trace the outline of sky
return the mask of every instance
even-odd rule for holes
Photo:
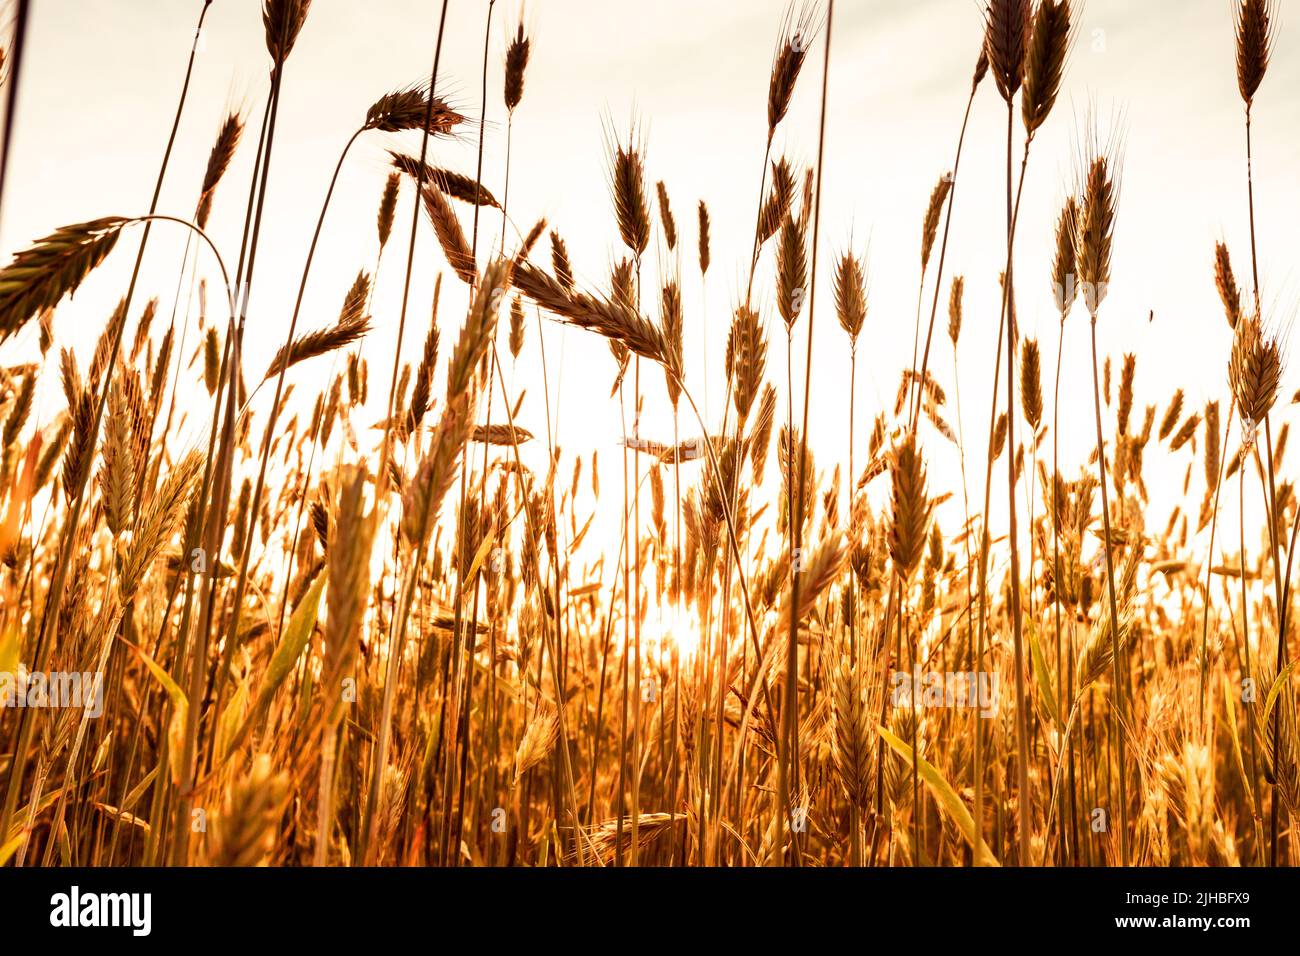
[[[509,245],[542,215],[567,241],[580,284],[601,289],[618,246],[608,185],[608,136],[642,130],[649,182],[665,181],[680,232],[689,385],[717,423],[726,328],[744,290],[765,135],[768,71],[787,0],[534,1],[521,13],[533,40],[524,98],[513,120]],[[1060,100],[1031,148],[1014,267],[1021,333],[1040,339],[1046,376],[1054,370],[1058,326],[1049,284],[1054,221],[1070,186],[1090,115],[1121,139],[1122,183],[1111,286],[1096,331],[1101,352],[1138,354],[1136,418],[1148,402],[1161,414],[1174,388],[1183,387],[1189,411],[1227,396],[1226,367],[1231,338],[1213,283],[1213,243],[1227,240],[1243,287],[1250,287],[1243,106],[1236,85],[1230,0],[1090,0],[1081,7]],[[977,0],[839,0],[830,57],[813,347],[810,437],[821,469],[847,459],[849,348],[834,316],[830,284],[835,255],[850,247],[867,257],[870,311],[858,350],[856,438],[862,448],[876,412],[891,409],[900,371],[910,361],[916,317],[922,216],[935,180],[951,169],[983,25]],[[202,0],[44,0],[33,7],[0,233],[0,261],[64,223],[146,212]],[[283,341],[315,219],[342,146],[379,95],[427,78],[439,6],[429,0],[316,0],[287,67],[246,348],[250,368],[260,370]],[[932,368],[952,403],[960,392],[967,447],[984,449],[1004,255],[1006,109],[988,80],[975,98],[958,176]],[[210,233],[234,265],[269,67],[257,0],[216,0],[209,12],[187,106],[162,197],[161,211],[190,216],[209,150],[225,111],[242,106],[252,128],[217,197]],[[1254,106],[1256,224],[1265,315],[1289,323],[1298,293],[1294,228],[1300,213],[1300,36],[1284,2],[1274,61]],[[301,329],[329,325],[358,269],[374,269],[376,210],[390,146],[418,151],[419,139],[371,133],[351,151],[342,172],[306,291]],[[618,405],[608,398],[615,368],[603,340],[543,320],[551,411],[564,452],[616,461],[622,432]],[[433,161],[473,176],[487,0],[451,0],[438,90],[476,120],[458,142],[433,144]],[[1062,462],[1081,466],[1093,442],[1088,323],[1080,308],[1066,324],[1061,388]],[[130,240],[58,310],[55,337],[86,360],[128,277],[136,240]],[[374,329],[365,343],[373,394],[387,395],[413,195],[407,188],[374,298]],[[446,272],[441,318],[446,355],[465,308],[464,286],[447,270],[422,222],[403,357],[417,360],[437,272]],[[492,7],[483,181],[499,198],[503,192],[507,122],[501,95],[503,50],[521,6],[502,0]],[[816,162],[824,34],[818,36],[773,150],[800,165]],[[170,314],[185,242],[181,229],[160,227],[152,238],[133,314],[154,294]],[[529,389],[520,424],[542,436],[546,430],[535,319],[518,370],[505,358],[511,393]],[[769,373],[783,388],[786,345],[770,294],[774,265],[770,249],[759,262],[756,288],[770,332]],[[659,373],[645,370],[642,433],[671,441],[672,420]],[[945,329],[948,283],[955,273],[967,278],[957,389]],[[1187,458],[1147,454],[1153,497],[1180,491]],[[954,448],[932,432],[925,438],[935,485],[952,490],[960,472]],[[702,198],[712,213],[712,269],[701,283],[695,256],[695,207]],[[34,324],[0,350],[6,365],[37,355]],[[658,237],[646,259],[647,291],[675,267]],[[329,379],[329,359],[295,372],[299,393],[312,394]],[[206,433],[208,409],[195,389],[184,428],[193,443]],[[795,390],[802,397],[807,315],[795,329]],[[62,407],[57,382],[49,375],[37,411],[47,419]],[[500,239],[500,216],[483,216],[482,246]],[[702,385],[701,353],[709,357],[709,388]],[[1016,107],[1016,161],[1024,133]],[[924,302],[933,296],[933,260]],[[682,437],[700,429],[683,419]]]

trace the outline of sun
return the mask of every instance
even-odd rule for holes
[[[651,618],[647,622],[653,636],[661,648],[666,649],[675,648],[682,659],[693,659],[701,645],[703,628],[698,615],[693,608],[685,607],[669,603],[665,603],[651,613]]]

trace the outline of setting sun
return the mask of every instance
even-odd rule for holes
[[[1300,190],[1300,36],[1271,0],[793,0],[606,2],[15,1],[0,79],[8,102],[0,214],[0,867],[985,867],[1279,867],[1300,864],[1296,641],[1297,468],[1287,440],[1300,400],[1291,350]]]

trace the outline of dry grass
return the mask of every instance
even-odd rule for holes
[[[814,167],[772,157],[805,72],[825,68],[811,41],[831,38],[834,5],[793,6],[780,27],[762,116],[761,183],[745,213],[743,247],[725,252],[748,288],[736,292],[720,380],[701,377],[710,368],[685,291],[723,260],[707,204],[657,178],[642,133],[606,134],[615,261],[576,264],[563,237],[540,220],[523,236],[512,230],[509,163],[556,144],[521,144],[506,165],[500,200],[475,176],[429,163],[428,140],[448,136],[466,119],[429,86],[407,88],[375,100],[358,130],[422,137],[421,150],[392,150],[373,232],[358,229],[356,274],[336,323],[297,335],[297,308],[282,346],[260,380],[237,347],[244,330],[234,291],[251,279],[261,216],[250,188],[245,255],[233,275],[180,274],[199,290],[165,327],[134,279],[82,368],[59,309],[139,219],[106,218],[53,231],[0,270],[0,344],[29,331],[37,359],[0,366],[0,672],[99,671],[105,677],[102,720],[45,707],[0,710],[0,863],[85,865],[1053,865],[1300,863],[1291,823],[1300,808],[1291,585],[1297,524],[1284,343],[1260,314],[1258,284],[1242,290],[1224,242],[1205,277],[1214,279],[1234,345],[1222,357],[1227,382],[1217,399],[1147,395],[1140,371],[1151,359],[1098,347],[1107,334],[1106,288],[1132,270],[1114,257],[1121,157],[1093,141],[1050,234],[1015,236],[1029,146],[1065,88],[1075,5],[1066,0],[991,0],[951,176],[943,175],[922,212],[915,356],[887,408],[859,407],[855,381],[874,341],[867,256],[849,249],[832,258],[830,322],[819,324],[818,361],[850,368],[849,435],[812,448],[809,403],[832,399],[771,371],[766,316],[779,316],[789,346],[798,322],[827,309],[804,296],[817,281],[819,168],[839,160],[819,143]],[[550,374],[541,394],[526,394],[514,375],[530,363],[546,374],[545,319],[608,341],[610,394],[625,424],[622,471],[588,449],[557,447]],[[940,295],[946,292],[953,373],[972,334],[995,341],[988,309],[964,316],[965,278],[944,275],[950,229],[1006,246],[1001,329],[987,431],[967,444],[953,381],[929,363]],[[440,310],[440,275],[416,354],[396,355],[370,335],[373,284],[392,236],[412,242],[398,213],[407,181],[412,227],[433,232],[443,266],[469,289],[462,316]],[[1008,116],[1006,224],[953,220],[959,158],[974,95],[990,72]],[[1089,458],[1063,463],[1057,454],[1062,364],[1091,362],[1097,447]],[[1272,55],[1276,12],[1271,3],[1241,2],[1235,27],[1239,84],[1248,115]],[[262,8],[272,69],[268,105],[300,35],[310,39],[310,3],[268,0]],[[523,103],[528,63],[546,52],[517,24],[499,52],[505,83],[478,115],[532,107]],[[241,146],[244,118],[223,118],[193,207],[200,229]],[[1017,289],[1050,282],[1063,336],[1052,346],[1014,328]],[[1216,540],[1218,509],[1263,500],[1263,524]],[[1158,513],[1147,493],[1167,465],[1185,476],[1170,514]],[[664,401],[675,431],[655,438],[629,428],[648,402]],[[35,396],[41,374],[58,376],[64,399],[53,419],[38,420]],[[1011,521],[987,520],[995,464],[1006,467]],[[1051,275],[1018,275],[1015,243],[1041,245]],[[961,486],[928,466],[935,447],[957,445]],[[1066,322],[1089,321],[1092,355],[1064,352]],[[984,467],[983,507],[967,489],[966,463]],[[479,242],[479,217],[502,216],[500,241]],[[392,359],[372,402],[368,359]],[[1019,187],[1013,177],[1015,100],[1022,120]],[[225,290],[230,311],[209,316],[205,290]],[[330,376],[313,395],[300,369],[312,362]],[[253,162],[264,188],[273,128]],[[613,544],[591,529],[610,516],[618,530]],[[922,298],[934,283],[924,353]],[[724,407],[702,414],[700,400],[723,395]],[[911,694],[894,693],[903,678],[921,677]]]

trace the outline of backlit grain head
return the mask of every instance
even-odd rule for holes
[[[807,294],[807,238],[803,219],[797,222],[788,215],[781,229],[777,250],[777,306],[788,332],[792,329],[803,310]]]
[[[700,270],[702,274],[707,274],[711,260],[710,237],[710,213],[704,200],[700,200],[698,206],[698,249]]]
[[[913,431],[908,431],[890,451],[889,464],[891,479],[891,518],[888,537],[889,552],[899,574],[904,580],[908,579],[917,566],[924,551],[929,528],[932,504],[928,496],[925,466]]]
[[[195,220],[200,229],[206,228],[212,206],[213,196],[218,185],[228,169],[241,139],[244,127],[242,114],[233,110],[227,117],[219,131],[217,139],[210,153],[200,192],[200,200]]]
[[[1056,101],[1059,92],[1071,38],[1071,10],[1069,0],[1040,0],[1032,20],[1028,44],[1025,52],[1022,106],[1022,116],[1027,135],[1033,136],[1046,120]]]
[[[619,139],[613,142],[611,148],[610,173],[611,189],[616,221],[622,241],[638,258],[646,251],[650,235],[650,217],[646,189],[642,146],[640,135],[634,130],[625,143]]]
[[[426,86],[413,86],[387,94],[375,101],[367,111],[362,129],[393,133],[426,128],[432,136],[449,136],[456,126],[465,121],[465,116],[450,107],[445,100],[435,96],[431,97]]]
[[[292,51],[307,17],[311,4],[311,0],[265,0],[263,8],[263,21],[267,49],[277,70],[287,59]]]
[[[1215,260],[1214,267],[1216,288],[1224,306],[1226,318],[1230,327],[1234,329],[1238,326],[1242,315],[1242,298],[1235,279],[1228,249],[1226,243],[1220,241],[1215,244]]]
[[[804,6],[797,16],[793,4],[788,9],[778,42],[770,77],[767,107],[768,133],[771,137],[788,112],[798,78],[803,67],[817,29],[817,5],[810,3]]]
[[[1252,103],[1266,73],[1274,44],[1277,10],[1275,0],[1239,0],[1235,13],[1236,59],[1239,90],[1243,99],[1248,106]]]
[[[1079,213],[1077,199],[1071,195],[1067,200],[1058,218],[1055,232],[1056,246],[1052,271],[1052,291],[1057,310],[1062,320],[1066,318],[1078,294],[1075,253],[1075,229]]]
[[[949,311],[948,334],[955,349],[960,337],[963,315],[964,276],[955,276],[952,281],[949,300]]]
[[[944,203],[951,191],[953,179],[951,173],[945,173],[939,179],[931,193],[923,221],[921,248],[921,262],[923,271],[927,268],[935,241]]]
[[[1100,145],[1095,134],[1091,134],[1080,164],[1077,214],[1075,219],[1073,238],[1075,261],[1082,296],[1090,315],[1095,318],[1102,302],[1105,298],[1110,280],[1113,245],[1119,193],[1117,152],[1113,147]]]
[[[1041,363],[1039,346],[1036,340],[1027,338],[1022,342],[1020,372],[1020,389],[1024,416],[1035,432],[1041,423],[1043,411],[1043,400],[1041,382]]]
[[[526,35],[521,17],[516,30],[507,47],[505,62],[504,97],[507,109],[511,114],[517,108],[523,97],[525,74],[530,55],[531,41]]]
[[[1020,88],[1023,79],[1025,55],[1031,24],[1031,0],[989,0],[985,12],[985,47],[990,69],[1001,96],[1009,104]]]
[[[1267,336],[1258,317],[1249,317],[1240,322],[1236,329],[1229,364],[1229,380],[1244,423],[1249,427],[1261,423],[1276,402],[1282,371],[1282,350],[1277,338]]]
[[[385,247],[392,231],[400,185],[400,174],[394,170],[388,176],[382,194],[377,216],[377,229],[379,244],[381,249]]]
[[[733,386],[733,401],[738,415],[742,421],[746,420],[764,378],[767,349],[767,343],[761,322],[756,312],[741,305],[737,310],[729,332],[726,353],[726,369]]]
[[[656,187],[661,223],[666,244],[670,253],[675,250],[677,242],[677,230],[676,221],[673,215],[665,183],[659,180]]]
[[[865,271],[861,260],[851,252],[845,252],[840,257],[835,271],[834,287],[837,318],[842,329],[849,335],[851,343],[855,346],[864,324],[867,312],[867,300]]]

